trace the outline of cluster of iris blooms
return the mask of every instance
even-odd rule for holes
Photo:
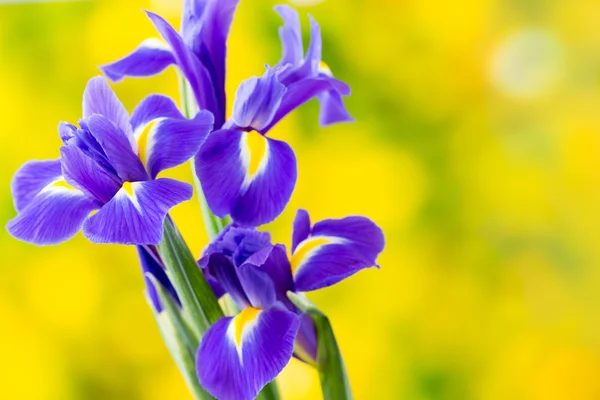
[[[275,7],[285,23],[278,29],[284,53],[275,66],[267,66],[264,75],[241,82],[235,97],[232,117],[226,118],[225,72],[226,40],[239,0],[185,0],[180,34],[158,14],[146,12],[162,39],[146,39],[129,55],[100,69],[109,80],[156,75],[173,64],[179,69],[184,83],[184,112],[168,97],[154,94],[147,97],[129,114],[103,77],[90,79],[83,94],[83,115],[77,125],[61,122],[58,131],[63,144],[59,159],[26,162],[16,173],[11,186],[17,215],[6,227],[13,237],[36,245],[53,245],[66,241],[81,231],[91,242],[136,245],[140,257],[151,305],[159,316],[174,305],[194,331],[196,323],[184,282],[207,286],[212,294],[198,298],[202,316],[202,304],[227,295],[234,315],[217,314],[205,329],[197,329],[196,341],[190,340],[195,359],[196,398],[210,395],[220,399],[253,399],[277,376],[293,356],[319,369],[319,336],[313,318],[297,303],[302,293],[330,286],[365,268],[376,266],[376,258],[385,245],[382,231],[369,219],[358,216],[325,220],[312,224],[306,210],[299,210],[294,221],[290,252],[281,244],[273,244],[269,233],[255,229],[274,220],[285,208],[293,192],[297,177],[296,157],[288,143],[267,137],[269,130],[294,109],[316,96],[320,103],[320,125],[352,121],[342,99],[350,94],[349,86],[335,78],[321,59],[321,35],[318,23],[310,17],[310,44],[305,54],[298,12],[287,6]],[[192,197],[193,189],[190,184],[158,176],[161,172],[191,160],[199,182],[198,191],[218,229],[195,268],[200,273],[191,280],[194,270],[170,271],[171,263],[182,247],[170,246],[166,233],[176,231],[168,210]],[[191,287],[192,294],[203,292],[196,287]],[[181,239],[176,232],[171,238]]]

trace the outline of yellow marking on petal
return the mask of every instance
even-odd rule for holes
[[[324,245],[331,243],[331,239],[324,237],[312,237],[314,238],[309,238],[300,243],[293,254],[290,261],[292,273],[295,273],[299,266],[304,261],[308,254],[310,252]]]
[[[261,309],[249,307],[241,311],[233,320],[235,331],[235,341],[238,348],[241,346],[242,335],[245,327],[256,319],[261,310]]]
[[[61,188],[63,188],[69,190],[76,190],[75,188],[66,182],[66,180],[62,179],[56,181],[51,184],[52,187]]]
[[[320,61],[318,71],[328,75],[332,75],[332,72],[329,66],[324,61]]]
[[[123,182],[122,188],[130,197],[133,196],[133,190],[132,183],[130,182],[125,182],[124,184]]]
[[[249,154],[249,159],[248,172],[250,177],[254,177],[258,171],[262,161],[266,155],[267,151],[267,140],[264,136],[259,133],[255,131],[251,131],[246,133],[245,137],[246,139],[246,144]]]
[[[138,152],[138,157],[145,166],[147,162],[148,152],[147,145],[148,147],[148,141],[150,133],[156,122],[157,121],[152,121],[146,125],[141,133],[137,138]]]

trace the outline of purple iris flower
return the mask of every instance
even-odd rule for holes
[[[162,238],[164,220],[169,210],[176,205],[191,198],[193,189],[189,184],[166,178],[156,178],[160,172],[189,160],[198,150],[213,126],[213,116],[207,111],[200,111],[192,121],[183,117],[172,100],[165,96],[151,95],[144,99],[130,116],[102,76],[88,81],[83,100],[83,117],[79,122],[80,127],[65,123],[59,124],[59,134],[64,144],[60,150],[60,159],[28,162],[17,171],[12,181],[12,194],[18,215],[8,223],[7,228],[10,234],[16,238],[33,244],[46,245],[58,244],[71,238],[83,227],[84,236],[95,243],[113,243],[143,245],[156,245]]]
[[[319,25],[311,17],[311,41],[305,56],[303,48],[299,18],[295,10],[287,6],[277,6],[277,10],[286,23],[280,30],[284,56],[274,68],[269,67],[261,78],[254,77],[242,82],[236,93],[232,116],[223,127],[210,135],[196,158],[196,170],[209,206],[215,215],[223,217],[229,214],[236,223],[242,226],[258,226],[272,221],[283,211],[293,192],[297,178],[297,167],[294,152],[287,143],[267,137],[269,130],[286,115],[312,98],[317,97],[321,103],[321,124],[328,124],[352,120],[342,103],[342,97],[351,94],[348,85],[334,78],[321,61],[321,38]]]
[[[287,298],[287,291],[304,292],[330,286],[363,269],[376,265],[376,258],[385,245],[382,231],[369,219],[357,216],[322,221],[311,225],[307,211],[299,210],[294,223],[291,257],[287,255],[285,246],[270,244],[270,234],[232,225],[226,228],[206,250],[200,264],[219,295],[227,291],[242,311],[234,317],[225,317],[216,322],[206,333],[197,352],[197,371],[200,383],[211,395],[224,400],[240,400],[253,399],[264,386],[278,375],[293,355],[310,363],[316,363],[317,340],[312,320],[300,312]]]
[[[240,0],[185,0],[180,34],[166,21],[158,15],[151,12],[146,13],[164,41],[153,39],[145,40],[129,55],[111,64],[100,67],[108,78],[116,82],[127,76],[136,77],[145,77],[157,74],[172,64],[176,64],[190,84],[198,106],[212,112],[215,118],[215,127],[220,128],[226,120],[225,78],[226,42],[235,11]]]

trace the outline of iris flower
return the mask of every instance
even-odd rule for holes
[[[311,17],[311,41],[305,56],[303,48],[299,18],[296,12],[288,6],[275,7],[286,23],[280,29],[283,51],[282,60],[272,68],[267,67],[265,74],[259,78],[253,77],[243,82],[237,90],[232,116],[223,127],[210,135],[196,158],[196,170],[209,206],[215,215],[223,217],[229,214],[236,223],[243,226],[258,226],[272,221],[282,212],[291,197],[297,178],[297,168],[295,154],[287,143],[267,137],[269,130],[289,113],[312,98],[318,97],[321,102],[321,123],[327,124],[352,120],[342,104],[342,96],[350,95],[350,88],[323,69],[321,59],[321,37],[319,25]]]
[[[94,243],[112,243],[146,245],[157,245],[162,237],[164,219],[172,207],[191,198],[193,189],[189,184],[156,176],[162,171],[187,161],[197,152],[213,125],[213,117],[209,111],[200,111],[192,121],[184,118],[170,98],[158,95],[150,95],[140,103],[130,117],[122,104],[103,78],[97,77],[88,81],[83,100],[83,117],[79,122],[79,127],[66,123],[59,124],[59,134],[64,144],[60,150],[60,159],[28,162],[17,171],[12,181],[12,194],[18,215],[8,223],[7,230],[16,238],[33,244],[44,245],[58,244],[71,238],[83,227],[83,234]]]
[[[311,320],[302,314],[287,298],[287,291],[301,292],[314,290],[332,285],[361,270],[376,265],[376,258],[383,249],[384,241],[382,231],[368,218],[356,216],[321,221],[311,225],[307,211],[299,210],[294,223],[291,258],[287,256],[285,245],[270,243],[270,234],[231,225],[207,248],[200,263],[219,295],[226,291],[242,311],[234,317],[225,317],[216,322],[206,333],[197,352],[197,372],[200,383],[211,395],[224,400],[243,400],[255,398],[261,388],[276,377],[294,354],[305,361],[315,363],[317,339]]]
[[[180,35],[163,17],[151,12],[146,13],[164,41],[154,38],[145,40],[129,55],[113,63],[100,67],[104,74],[113,81],[118,81],[127,76],[136,77],[145,77],[158,74],[171,65],[177,65],[189,83],[199,108],[211,111],[215,118],[215,128],[220,128],[225,121],[226,110],[225,83],[226,42],[235,11],[240,0],[185,0]]]

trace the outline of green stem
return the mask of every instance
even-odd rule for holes
[[[168,218],[164,225],[164,237],[158,248],[169,278],[181,300],[183,308],[186,312],[198,343],[203,335],[213,323],[224,315],[211,288],[200,269],[196,261],[185,242]]]

